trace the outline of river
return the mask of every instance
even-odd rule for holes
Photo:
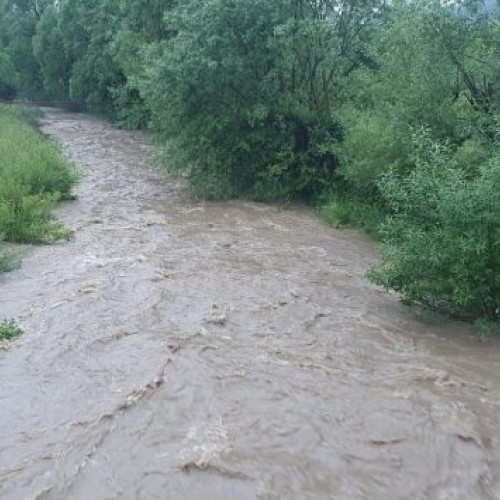
[[[500,340],[479,342],[468,325],[417,313],[400,304],[397,297],[370,284],[363,274],[378,261],[376,244],[354,230],[333,230],[306,208],[272,206],[248,202],[194,203],[185,196],[182,184],[147,166],[151,146],[145,134],[118,130],[94,117],[47,109],[41,131],[55,138],[84,175],[76,190],[77,200],[61,205],[57,215],[76,231],[74,240],[34,249],[19,270],[0,276],[0,317],[15,317],[26,333],[19,340],[0,346],[0,498],[11,499],[397,499],[500,499]]]

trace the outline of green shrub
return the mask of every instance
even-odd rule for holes
[[[21,335],[22,335],[23,331],[16,323],[13,319],[4,319],[2,323],[0,323],[0,341],[7,340],[11,340]]]
[[[373,203],[366,203],[354,197],[350,197],[346,193],[331,193],[323,197],[319,207],[319,213],[325,220],[335,227],[354,227],[363,229],[367,234],[375,238],[379,236],[380,225],[384,218],[384,213],[381,207]]]
[[[341,166],[339,170],[341,174],[349,183],[353,191],[360,195],[374,199],[378,198],[377,183],[380,175],[392,169],[401,169],[408,162],[410,132],[408,126],[398,126],[393,117],[388,117],[373,111],[355,111],[351,110],[343,120],[347,130],[344,141],[339,149],[341,157]]]
[[[379,188],[391,212],[381,229],[383,245],[383,266],[369,274],[376,283],[402,293],[406,301],[419,303],[467,318],[480,318],[490,321],[498,321],[500,302],[500,189],[500,152],[482,165],[473,179],[459,167],[449,147],[445,144],[433,141],[427,131],[420,131],[415,136],[414,168],[406,177],[391,171],[379,181]]]

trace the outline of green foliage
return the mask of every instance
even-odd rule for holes
[[[10,253],[8,252],[0,246],[0,273],[6,272],[11,270],[13,268],[12,259]]]
[[[53,98],[63,100],[69,98],[69,84],[71,76],[72,62],[70,54],[65,45],[64,33],[60,26],[60,11],[54,7],[46,10],[42,18],[37,25],[36,29],[36,33],[33,39],[33,53],[40,67],[41,75],[43,79],[43,87]]]
[[[381,230],[383,245],[383,266],[370,274],[375,283],[400,291],[408,301],[420,303],[465,317],[477,317],[492,321],[497,321],[500,304],[500,220],[500,153],[496,154],[481,166],[476,177],[470,180],[464,171],[458,168],[448,145],[433,140],[426,131],[420,131],[414,135],[415,147],[412,159],[415,167],[405,176],[392,171],[384,175],[379,183],[380,190],[391,212]]]
[[[16,105],[9,108],[2,108],[4,109],[8,109],[12,114],[18,121],[28,125],[33,129],[38,129],[40,119],[44,117],[44,112],[39,108],[31,106]]]
[[[15,86],[18,80],[18,76],[15,68],[10,59],[10,56],[4,51],[0,48],[0,99],[9,100],[13,98],[15,94]]]
[[[497,105],[494,98],[498,93],[495,87],[500,80],[494,69],[497,65],[491,51],[497,52],[499,39],[497,26],[488,19],[472,15],[460,15],[436,1],[426,0],[419,2],[400,2],[387,11],[384,21],[376,32],[370,48],[372,57],[378,64],[377,71],[361,71],[356,74],[351,102],[342,110],[342,122],[346,130],[345,139],[339,149],[342,161],[340,171],[356,192],[376,200],[380,198],[377,183],[381,174],[396,169],[402,173],[411,170],[412,130],[419,127],[429,128],[437,139],[447,140],[463,166],[473,171],[489,154],[487,142],[491,139],[491,131],[494,126],[492,114]]]
[[[342,176],[349,184],[353,192],[358,196],[362,196],[372,200],[377,200],[378,196],[377,182],[381,174],[392,169],[400,170],[405,168],[408,160],[408,147],[410,131],[403,127],[398,127],[394,120],[376,111],[358,110],[349,109],[344,112],[343,122],[348,132],[339,148],[341,163],[339,170]]]
[[[34,56],[32,46],[32,39],[35,33],[37,23],[40,17],[43,7],[43,2],[14,0],[0,0],[0,53],[4,54],[4,65],[8,64],[8,76],[4,81],[0,71],[0,85],[8,85],[8,97],[13,97],[14,94],[24,97],[29,95],[38,96],[43,93],[38,65]],[[0,68],[2,64],[0,54]]]
[[[147,74],[142,86],[142,92],[150,106],[154,125],[167,143],[170,168],[188,169],[190,180],[196,191],[206,193],[205,187],[218,183],[226,196],[245,195],[261,200],[307,198],[318,194],[331,183],[337,162],[336,149],[343,132],[335,114],[341,105],[349,75],[365,60],[363,53],[366,19],[370,17],[377,2],[363,2],[349,7],[348,12],[336,10],[337,2],[329,1],[316,6],[303,0],[298,2],[253,0],[216,0],[208,2],[193,2],[174,9],[168,25],[175,36],[168,42],[153,44],[147,51]],[[221,195],[210,188],[207,194]]]
[[[15,338],[20,336],[23,332],[22,330],[13,319],[4,319],[0,324],[0,341],[11,340],[15,339]]]
[[[150,106],[145,100],[142,94],[142,84],[146,68],[146,61],[143,56],[145,48],[154,43],[158,43],[171,38],[172,34],[164,19],[179,1],[177,0],[119,0],[118,5],[118,16],[120,21],[116,28],[110,47],[111,55],[125,77],[123,84],[110,90],[116,110],[116,119],[119,125],[128,128],[146,128],[150,123]],[[116,13],[117,2],[113,0],[105,0]],[[156,107],[153,102],[151,108]]]
[[[36,26],[36,33],[33,39],[33,53],[40,68],[44,89],[54,99],[86,103],[86,109],[113,119],[119,124],[128,128],[147,127],[149,120],[149,110],[141,95],[136,81],[143,74],[144,62],[141,53],[147,43],[160,40],[169,35],[163,21],[164,12],[171,8],[174,2],[166,0],[145,1],[68,0],[46,7]]]
[[[484,318],[478,318],[474,323],[477,333],[480,339],[484,340],[488,339],[498,332],[499,326],[499,322]]]
[[[76,175],[55,145],[35,132],[31,127],[20,120],[17,112],[2,105],[0,113],[0,232],[5,240],[31,243],[38,242],[46,243],[69,236],[70,232],[60,224],[52,220],[51,211],[59,200],[68,198],[76,179]]]
[[[345,227],[353,227],[360,228],[369,235],[374,238],[378,238],[380,225],[383,222],[385,214],[382,208],[372,203],[368,203],[357,198],[353,198],[352,194],[348,192],[334,192],[324,196],[319,205],[319,212],[322,217],[333,226],[338,228]]]

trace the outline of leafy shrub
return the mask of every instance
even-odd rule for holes
[[[397,127],[394,118],[372,111],[350,111],[344,120],[347,131],[345,138],[339,149],[341,157],[341,166],[339,170],[341,174],[348,182],[355,193],[362,196],[367,196],[371,199],[378,199],[377,183],[380,175],[392,169],[398,170],[404,167],[408,161],[410,132],[407,127]]]
[[[383,218],[383,212],[376,205],[364,203],[357,200],[350,199],[345,195],[336,195],[331,197],[320,206],[320,215],[334,227],[355,227],[363,229],[369,235],[378,239],[379,227]]]
[[[16,70],[9,57],[0,46],[0,99],[5,100],[10,100],[14,98],[16,91],[15,86],[17,77]]]
[[[0,323],[0,341],[7,340],[11,340],[21,335],[22,335],[23,331],[16,323],[13,319],[4,319],[2,323]]]
[[[379,184],[380,191],[391,212],[381,229],[383,245],[383,264],[381,268],[370,273],[372,279],[377,283],[402,293],[406,300],[423,304],[460,316],[494,321],[498,320],[500,304],[500,189],[500,152],[482,165],[474,178],[470,179],[468,173],[459,168],[450,148],[445,144],[433,140],[427,131],[423,130],[415,134],[414,169],[407,175],[390,172],[383,176]]]
[[[131,130],[136,129],[143,129],[147,128],[149,120],[149,111],[144,101],[141,97],[136,89],[124,85],[111,89],[110,92],[113,98],[116,109],[116,125],[122,128]]]

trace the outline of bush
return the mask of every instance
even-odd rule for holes
[[[59,200],[69,198],[72,187],[76,180],[76,174],[65,159],[61,155],[55,144],[39,135],[19,118],[18,112],[11,108],[1,106],[0,112],[0,233],[5,240],[29,243],[50,242],[70,234],[62,225],[53,221],[51,211]]]
[[[335,227],[354,227],[363,229],[369,235],[375,238],[379,237],[380,224],[384,221],[384,213],[381,207],[374,203],[367,203],[348,195],[349,191],[344,192],[333,192],[324,196],[319,206],[319,213],[325,220]]]
[[[13,319],[8,319],[10,320],[5,319],[0,325],[0,341],[7,340],[11,340],[19,336],[23,333],[22,329],[19,327]]]
[[[445,144],[433,141],[427,131],[421,131],[415,134],[414,168],[406,177],[390,171],[379,182],[380,191],[391,212],[381,229],[383,245],[383,264],[381,268],[370,273],[372,279],[377,283],[402,293],[406,300],[422,304],[467,318],[497,321],[499,316],[500,300],[500,186],[500,152],[482,165],[473,179],[459,167],[449,147]]]
[[[341,165],[339,172],[348,182],[352,191],[363,197],[375,200],[379,197],[377,182],[381,174],[393,169],[403,169],[407,164],[409,149],[407,145],[410,141],[410,133],[408,125],[398,126],[393,117],[385,116],[374,111],[358,111],[350,110],[343,119],[347,132],[344,140],[339,149],[341,158]]]

